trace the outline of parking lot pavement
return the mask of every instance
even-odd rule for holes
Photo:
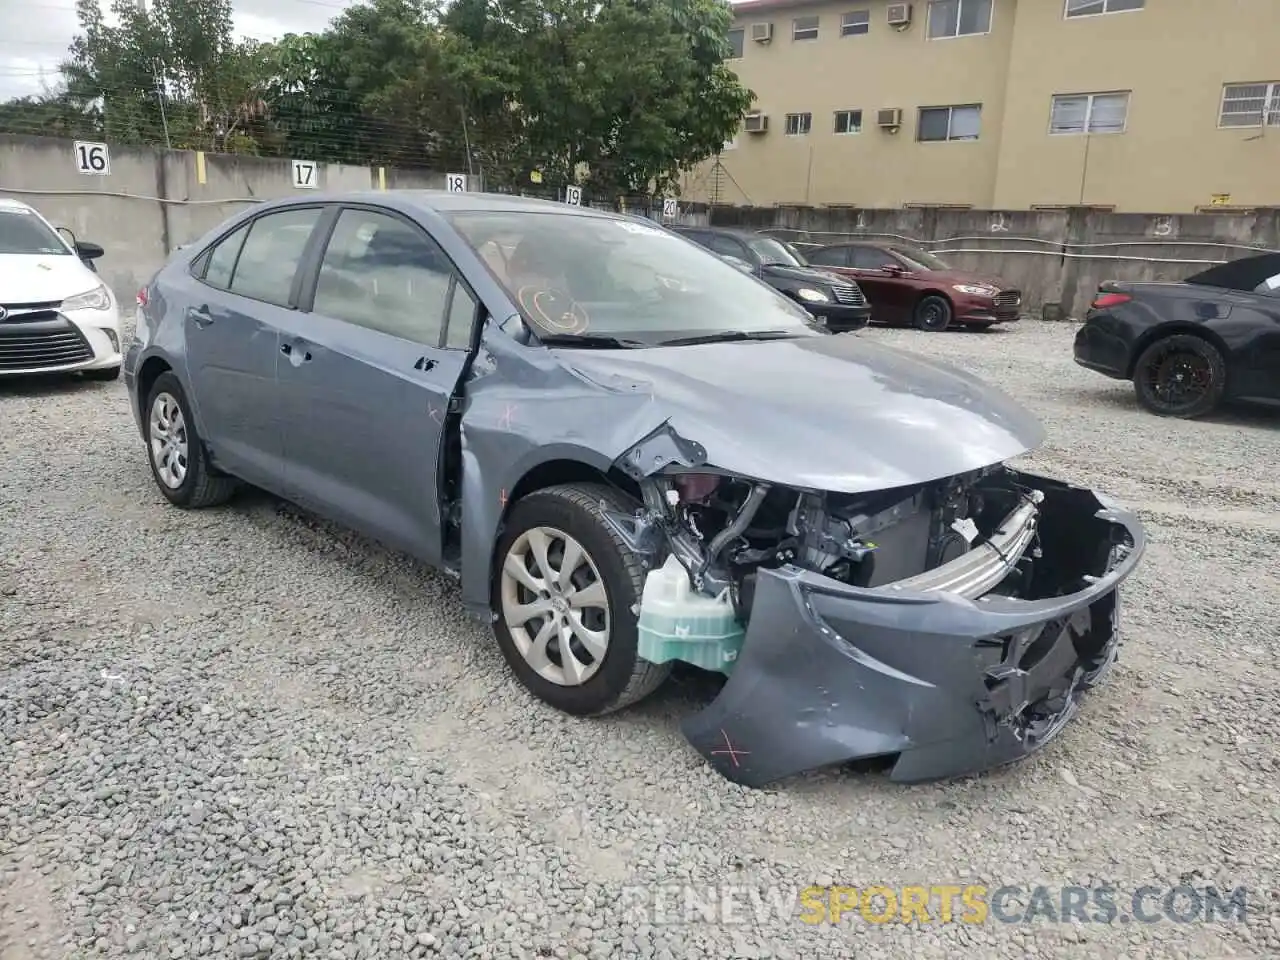
[[[1028,464],[1101,487],[1143,512],[1152,542],[1124,601],[1128,632],[1119,670],[1062,737],[1031,762],[970,781],[903,788],[867,772],[831,771],[752,793],[721,780],[684,742],[676,725],[708,688],[688,678],[619,717],[582,722],[535,703],[507,674],[486,629],[463,618],[453,582],[261,495],[244,495],[227,508],[187,514],[166,506],[153,486],[120,384],[0,385],[0,879],[0,957],[182,956],[769,957],[1260,957],[1280,954],[1280,906],[1265,885],[1280,873],[1277,628],[1280,605],[1280,418],[1251,414],[1194,423],[1161,420],[1137,410],[1131,389],[1074,367],[1070,325],[1027,323],[1012,331],[931,335],[878,329],[857,334],[951,361],[1002,385],[1044,418],[1050,439]],[[1123,915],[1134,890],[1157,887],[1145,920],[1158,915],[1162,892],[1176,886],[1247,888],[1247,919],[1200,924],[1188,899],[1174,911],[1193,922],[1052,923],[1042,909],[1034,923],[938,923],[871,923],[855,908],[837,926],[784,915],[807,885],[965,885],[1046,887],[1056,908],[1062,886],[1112,884]],[[1018,897],[997,912],[1016,917]]]

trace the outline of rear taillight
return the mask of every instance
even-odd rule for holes
[[[1094,299],[1090,305],[1092,309],[1109,309],[1131,301],[1132,297],[1126,294],[1120,293],[1099,293]]]
[[[138,292],[136,296],[136,302],[139,307],[146,307],[148,300],[147,287],[142,287]]]

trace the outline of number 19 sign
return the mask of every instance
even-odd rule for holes
[[[84,175],[105,176],[110,174],[109,148],[107,144],[103,143],[76,141],[73,148],[76,165],[78,172]]]

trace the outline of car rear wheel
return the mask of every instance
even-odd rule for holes
[[[235,491],[238,483],[234,478],[216,475],[212,472],[181,384],[171,371],[157,377],[148,396],[143,419],[144,438],[154,479],[162,494],[176,506],[193,509],[212,506],[225,502]]]
[[[917,305],[914,314],[914,324],[917,329],[929,332],[940,332],[946,330],[952,319],[952,308],[950,303],[945,297],[938,295],[930,295],[922,298]]]
[[[637,611],[646,572],[641,561],[605,522],[602,508],[632,515],[636,506],[611,487],[600,484],[569,484],[539,490],[518,501],[511,510],[498,545],[492,597],[495,636],[506,661],[521,682],[539,699],[571,715],[600,715],[621,709],[651,694],[669,676],[671,664],[653,664],[638,657]]]
[[[1141,354],[1135,366],[1133,379],[1138,400],[1143,407],[1157,415],[1190,419],[1206,415],[1219,406],[1226,389],[1226,366],[1223,357],[1214,345],[1197,336],[1181,334],[1166,337],[1151,344]]]

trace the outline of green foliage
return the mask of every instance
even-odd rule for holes
[[[491,188],[527,184],[531,169],[542,169],[548,183],[584,182],[589,189],[607,194],[670,190],[680,172],[714,154],[734,132],[753,97],[724,65],[731,14],[724,0],[454,0],[443,11],[435,0],[368,0],[341,13],[323,33],[286,36],[268,45],[235,41],[229,0],[151,0],[145,13],[130,0],[114,0],[115,27],[106,24],[97,0],[77,0],[80,29],[64,66],[64,91],[0,104],[0,131],[48,133],[187,148],[305,157],[328,162],[414,166],[483,171]]]

